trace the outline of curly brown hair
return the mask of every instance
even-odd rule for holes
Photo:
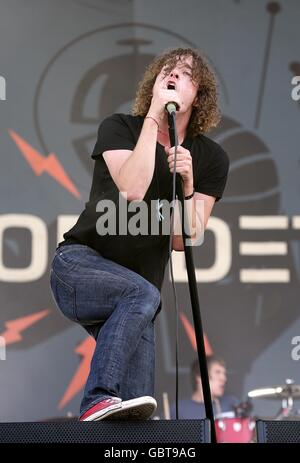
[[[201,133],[207,132],[213,127],[217,126],[220,120],[220,113],[217,94],[217,83],[215,75],[210,66],[207,60],[198,50],[190,48],[173,48],[156,57],[147,67],[143,77],[139,84],[134,104],[132,110],[132,115],[146,116],[150,106],[152,97],[152,89],[157,76],[164,66],[166,74],[170,72],[176,65],[180,61],[187,57],[192,57],[192,80],[198,86],[197,99],[198,103],[193,108],[188,128],[188,133],[192,138]]]

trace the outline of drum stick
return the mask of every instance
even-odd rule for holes
[[[162,394],[163,398],[163,405],[164,417],[166,420],[170,420],[170,408],[168,396],[168,393],[165,392]]]

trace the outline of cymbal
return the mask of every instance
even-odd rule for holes
[[[282,385],[271,387],[261,388],[253,390],[248,392],[248,397],[252,398],[273,399],[271,400],[282,399],[286,399],[291,398],[296,399],[300,398],[300,385],[292,384],[285,384],[287,385]]]

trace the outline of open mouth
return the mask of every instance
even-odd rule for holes
[[[176,90],[176,88],[175,83],[171,82],[170,81],[167,85],[167,89],[172,90]]]

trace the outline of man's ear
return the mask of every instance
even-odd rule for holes
[[[198,95],[197,95],[194,100],[192,106],[194,107],[198,107],[199,103],[199,100]]]

